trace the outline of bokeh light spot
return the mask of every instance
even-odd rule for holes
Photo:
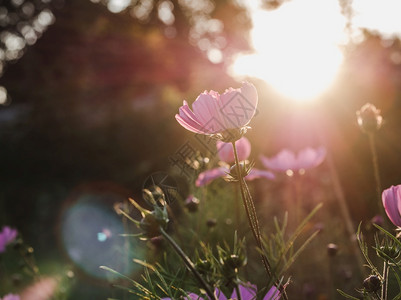
[[[121,196],[108,193],[94,192],[83,192],[77,196],[73,202],[64,212],[61,222],[61,233],[62,243],[69,258],[86,274],[99,279],[109,279],[113,277],[109,272],[99,269],[100,266],[105,265],[123,274],[128,275],[134,272],[138,266],[131,262],[133,257],[142,259],[143,251],[137,244],[137,239],[129,239],[121,236],[124,232],[123,222],[113,210],[113,204],[117,201],[122,201]]]
[[[0,87],[0,104],[3,105],[7,103],[8,96],[7,95],[7,91],[5,87],[1,86]]]
[[[222,54],[221,50],[220,50],[216,48],[211,48],[213,49],[208,50],[207,55],[208,58],[212,63],[217,64],[222,62],[223,58],[223,54]]]
[[[291,177],[294,176],[294,172],[292,170],[288,169],[289,170],[285,170],[287,171],[285,172],[287,176]]]
[[[118,13],[124,10],[130,5],[131,1],[129,0],[111,0],[107,3],[107,7],[110,12],[114,13]]]
[[[164,1],[160,3],[158,9],[158,16],[161,21],[165,24],[167,25],[171,25],[174,23],[175,19],[173,12],[174,6],[172,2],[170,1]]]
[[[46,27],[54,23],[55,18],[51,11],[46,9],[47,10],[43,10],[38,16],[38,21],[41,26]]]
[[[107,236],[102,232],[99,232],[97,235],[99,243],[100,242],[105,242],[107,240]]]

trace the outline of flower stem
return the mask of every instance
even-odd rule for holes
[[[184,262],[185,264],[188,268],[193,274],[199,283],[205,290],[210,299],[217,300],[216,296],[214,294],[207,283],[205,281],[199,273],[195,268],[194,265],[190,259],[183,251],[179,246],[172,238],[172,237],[165,232],[161,227],[160,231],[163,236],[167,240]]]
[[[382,190],[381,186],[380,175],[379,170],[378,157],[375,144],[374,133],[370,133],[368,134],[369,138],[369,141],[372,157],[373,168],[375,180],[376,187],[376,191],[378,203],[379,208],[382,216],[385,218],[386,215],[382,204],[381,197]]]
[[[384,261],[383,272],[383,282],[381,294],[381,300],[387,300],[387,294],[388,284],[388,280],[389,266],[387,260]]]
[[[237,293],[237,298],[238,300],[242,300],[242,296],[240,292],[240,290],[237,282],[235,285],[236,295]]]
[[[246,194],[245,189],[246,184],[241,173],[238,156],[236,147],[235,142],[232,143],[233,147],[236,167],[236,171],[238,175],[239,179],[239,183],[241,194],[246,212],[251,229],[256,242],[258,247],[261,247],[261,239],[257,220],[256,215],[254,212],[254,208],[252,199],[248,199]],[[265,265],[265,261],[262,257],[263,264],[264,263],[267,274],[271,277],[271,273],[269,264]]]
[[[263,250],[264,248],[262,242],[256,210],[252,197],[243,175],[240,168],[237,150],[236,147],[235,142],[232,142],[237,173],[239,178],[239,184],[243,202],[251,229],[257,245],[261,251],[260,255],[266,272],[270,278],[273,278],[273,274],[271,270],[271,266]],[[284,288],[280,283],[275,282],[280,291],[282,295],[284,300],[288,299]],[[276,278],[273,279],[276,280]]]
[[[350,244],[352,248],[353,253],[358,262],[358,266],[360,271],[360,275],[363,277],[367,277],[366,269],[364,268],[365,262],[357,241],[354,237],[355,237],[355,230],[349,209],[347,204],[347,200],[345,196],[344,190],[341,184],[339,177],[332,154],[328,151],[326,156],[326,160],[329,171],[333,189],[334,194],[337,201],[339,205],[339,208],[344,220],[346,230],[349,236]],[[317,134],[322,145],[325,145],[328,150],[329,144],[327,141],[326,134],[323,132],[322,127],[315,123],[314,126],[316,134]]]

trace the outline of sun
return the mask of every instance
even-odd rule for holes
[[[339,5],[337,0],[295,0],[284,3],[280,8],[272,11],[252,8],[251,12],[253,24],[253,28],[251,32],[251,37],[255,53],[246,55],[239,55],[231,66],[230,73],[236,77],[250,76],[259,78],[264,80],[282,95],[296,101],[307,101],[315,99],[327,89],[334,80],[343,60],[343,56],[339,46],[345,39],[345,19],[341,14]]]

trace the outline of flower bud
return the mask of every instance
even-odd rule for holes
[[[213,267],[210,261],[206,260],[200,260],[200,259],[195,263],[195,267],[198,272],[203,275],[205,275],[213,272]]]
[[[164,240],[163,236],[155,236],[150,239],[151,244],[156,248],[161,248],[163,246]]]
[[[400,255],[400,249],[395,245],[391,245],[385,244],[387,245],[382,246],[381,245],[379,249],[383,252],[379,252],[378,251],[378,255],[383,258],[383,259],[388,260],[388,258],[395,259]],[[384,255],[382,255],[382,253],[386,254]]]
[[[330,257],[334,257],[337,254],[338,250],[338,245],[337,245],[333,243],[329,243],[327,246],[327,253]]]
[[[242,255],[239,255],[233,254],[223,259],[224,265],[225,265],[234,269],[238,269],[239,268],[246,265],[247,261],[247,260],[246,256]]]
[[[15,286],[19,286],[21,284],[22,280],[22,276],[18,273],[14,274],[11,276],[12,284]]]
[[[381,285],[381,282],[377,275],[371,275],[363,281],[363,285],[366,291],[368,292],[372,292],[372,293],[376,292],[380,289]]]
[[[373,133],[380,129],[383,123],[383,119],[381,115],[379,110],[373,105],[369,103],[367,103],[358,111],[356,112],[357,120],[359,126],[363,132],[368,133]]]
[[[245,178],[250,172],[253,165],[254,164],[249,164],[249,162],[247,161],[241,161],[239,164],[239,175],[238,172],[237,166],[235,163],[230,169],[230,171],[226,179],[228,181],[239,181],[241,177],[242,178]]]
[[[185,206],[188,210],[188,211],[192,213],[197,211],[198,209],[199,203],[200,203],[199,199],[198,199],[192,195],[189,195],[185,201]]]
[[[15,250],[20,250],[22,248],[23,244],[23,243],[22,239],[17,239],[14,244],[13,246]]]
[[[206,225],[210,228],[212,228],[216,226],[217,224],[217,220],[215,219],[208,219],[206,223]]]
[[[161,235],[160,228],[164,228],[166,227],[168,222],[168,218],[167,211],[164,209],[156,208],[155,210],[145,215],[140,222],[139,227],[143,230],[146,237],[151,238]]]
[[[155,185],[150,189],[143,189],[143,196],[144,200],[148,202],[151,206],[160,205],[160,204],[163,205],[165,204],[165,195],[163,191],[159,186]]]

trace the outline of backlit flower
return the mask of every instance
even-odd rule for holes
[[[252,285],[248,283],[249,284],[240,284],[239,289],[241,296],[241,300],[252,300],[256,299],[257,291],[256,285]],[[267,293],[262,300],[280,300],[281,295],[278,289],[274,285]],[[230,298],[227,298],[220,290],[216,288],[215,290],[215,294],[218,300],[226,300],[231,299],[235,300],[239,298],[234,288]],[[183,299],[188,300],[205,300],[205,298],[199,296],[193,293],[189,293],[187,297]],[[162,298],[162,300],[171,300],[171,298]]]
[[[274,171],[278,171],[285,172],[289,170],[293,171],[302,172],[306,170],[317,166],[322,163],[325,158],[326,154],[326,150],[323,146],[316,149],[308,147],[300,151],[296,156],[294,152],[287,149],[285,149],[280,152],[275,156],[271,158],[261,156],[261,160],[265,167]]]
[[[216,144],[218,155],[221,161],[223,161],[227,163],[233,163],[235,160],[232,144],[230,143],[226,143],[222,141],[218,140]],[[249,156],[251,152],[251,145],[249,141],[246,137],[243,137],[238,140],[235,143],[237,151],[239,161],[241,161],[246,160]]]
[[[179,113],[175,116],[178,122],[186,129],[195,133],[210,135],[217,135],[221,139],[227,141],[234,141],[240,138],[245,131],[247,126],[255,114],[258,100],[256,88],[250,83],[244,82],[241,88],[237,89],[229,88],[221,95],[217,92],[213,91],[208,92],[206,91],[199,95],[192,105],[192,110],[189,108],[188,103],[184,100],[182,105],[179,109]]]
[[[230,165],[227,164],[234,162],[234,156],[233,147],[231,143],[225,143],[221,141],[217,141],[216,145],[221,162],[219,167],[204,171],[205,172],[200,173],[195,183],[198,187],[207,185],[217,178],[224,177],[230,172]],[[244,137],[236,141],[235,144],[237,149],[238,157],[239,161],[246,161],[250,154],[251,150],[251,146],[249,140]],[[245,178],[247,180],[252,180],[258,178],[265,178],[271,180],[275,178],[275,176],[272,172],[264,170],[260,170],[252,168],[249,173]]]
[[[401,227],[401,185],[396,185],[398,186],[392,186],[389,188],[383,191],[382,195],[382,199],[383,205],[387,215],[393,224],[398,227]]]
[[[7,226],[5,226],[2,229],[1,233],[0,231],[0,253],[4,252],[6,248],[7,245],[12,242],[16,238],[18,233],[16,229],[13,229]]]

